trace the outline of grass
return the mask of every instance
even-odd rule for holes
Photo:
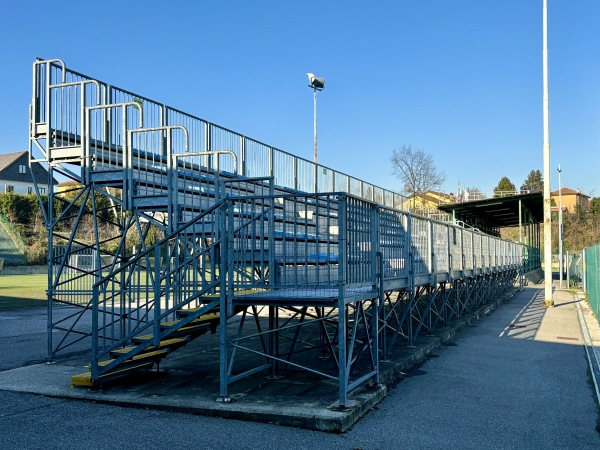
[[[0,310],[36,306],[46,306],[46,291],[48,283],[48,278],[46,274],[35,274],[31,275],[0,275]]]

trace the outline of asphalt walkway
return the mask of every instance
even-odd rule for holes
[[[434,448],[442,445],[446,448],[533,448],[600,449],[596,389],[591,378],[579,318],[579,309],[595,346],[596,354],[600,356],[600,328],[585,301],[579,301],[580,295],[564,290],[554,290],[555,307],[547,309],[543,306],[543,284],[524,290],[460,336],[445,349],[435,352],[430,359],[394,389],[381,404],[377,413],[362,419],[360,426],[381,428],[396,418],[403,432],[393,441],[381,441],[382,448]]]
[[[423,363],[405,371],[406,375],[383,388],[385,398],[343,435],[304,434],[290,428],[275,428],[272,433],[294,436],[299,433],[306,439],[299,447],[358,448],[516,448],[600,448],[596,387],[587,361],[600,354],[600,327],[579,292],[557,289],[554,294],[555,308],[543,308],[543,284],[526,288],[476,321],[469,321],[448,336],[452,340],[434,349],[431,339],[427,344],[432,351]],[[200,388],[190,388],[192,380],[198,374],[186,365],[183,354],[170,371],[183,376],[184,380],[169,385],[169,376],[151,380],[143,386],[116,388],[99,392],[68,388],[68,382],[72,374],[82,369],[82,360],[74,359],[50,365],[33,364],[0,372],[0,390],[39,394],[63,398],[77,398],[133,406],[227,416],[214,400],[214,392],[207,394]],[[276,416],[311,414],[324,421],[332,419],[334,412],[323,403],[323,389],[314,389],[309,380],[304,385],[294,382],[293,390],[283,382],[269,382],[243,392],[233,406],[240,414],[231,416],[253,421],[262,415],[266,423]],[[10,340],[4,339],[0,329],[0,352],[5,353],[19,338],[18,333],[8,333]],[[23,313],[11,311],[0,313],[0,319]],[[16,324],[18,320],[3,320],[3,325]]]

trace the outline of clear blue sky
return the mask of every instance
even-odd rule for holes
[[[311,72],[326,79],[326,89],[318,95],[319,163],[390,189],[400,191],[401,184],[391,173],[390,158],[392,151],[406,144],[429,152],[446,175],[445,192],[456,191],[458,183],[488,192],[506,175],[518,188],[532,169],[542,170],[543,152],[542,89],[542,0],[458,0],[332,1],[313,2],[305,1],[114,1],[88,2],[65,0],[58,2],[38,1],[12,2],[3,9],[0,33],[4,69],[0,73],[0,153],[27,149],[28,106],[31,96],[31,65],[35,57],[63,59],[70,68],[185,111],[258,140],[311,160],[313,140],[313,96],[304,73]],[[600,197],[600,0],[549,0],[550,137],[553,190],[557,188],[557,164],[562,166],[562,185]]]

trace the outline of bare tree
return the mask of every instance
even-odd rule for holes
[[[441,188],[445,180],[445,174],[437,169],[432,156],[419,149],[414,149],[409,145],[393,151],[391,159],[393,173],[403,184],[403,190],[405,194],[414,196],[423,194],[429,191]]]

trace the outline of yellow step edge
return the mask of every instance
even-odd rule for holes
[[[106,378],[110,378],[120,374],[120,375],[142,369],[152,367],[154,363],[151,361],[147,362],[143,362],[140,364],[133,366],[129,366],[121,368],[118,370],[111,371],[107,373],[100,376],[100,379]]]
[[[160,341],[158,349],[162,349],[162,348],[177,344],[186,342],[186,340],[181,338],[172,338],[166,340]],[[112,350],[111,353],[122,354],[126,354],[130,351],[136,348],[138,346],[130,346],[120,349]],[[152,351],[158,348],[151,346],[146,349],[146,351]]]
[[[187,326],[200,323],[219,319],[220,317],[219,313],[210,313],[212,314],[207,314],[193,320],[186,325]],[[167,327],[173,326],[179,323],[181,321],[170,321],[168,322],[162,322],[161,325]],[[187,311],[189,310],[184,310]]]
[[[71,385],[74,387],[94,387],[94,383],[91,377],[91,373],[87,372],[87,373],[80,374],[72,376]]]
[[[126,360],[122,363],[138,361],[155,357],[161,356],[165,356],[169,353],[165,350],[156,350],[154,351],[145,353],[137,355],[132,358]],[[109,360],[99,362],[99,366],[105,366],[113,362],[114,358]]]
[[[152,367],[155,362],[149,361],[133,366],[127,366],[100,376],[100,380],[126,374],[128,372],[134,372],[134,371]],[[72,376],[71,387],[96,387],[96,383],[91,379],[91,373],[87,372],[89,373],[85,373]]]
[[[181,333],[181,332],[185,333],[189,331],[192,332],[199,328],[206,321],[202,321],[196,322],[192,321],[187,325],[176,330],[174,330],[174,333]],[[147,335],[137,336],[132,338],[133,341],[147,341],[153,339],[153,334],[149,334]]]
[[[132,339],[145,341],[148,340],[152,340],[153,338],[153,334],[149,334],[149,335],[136,336]]]

